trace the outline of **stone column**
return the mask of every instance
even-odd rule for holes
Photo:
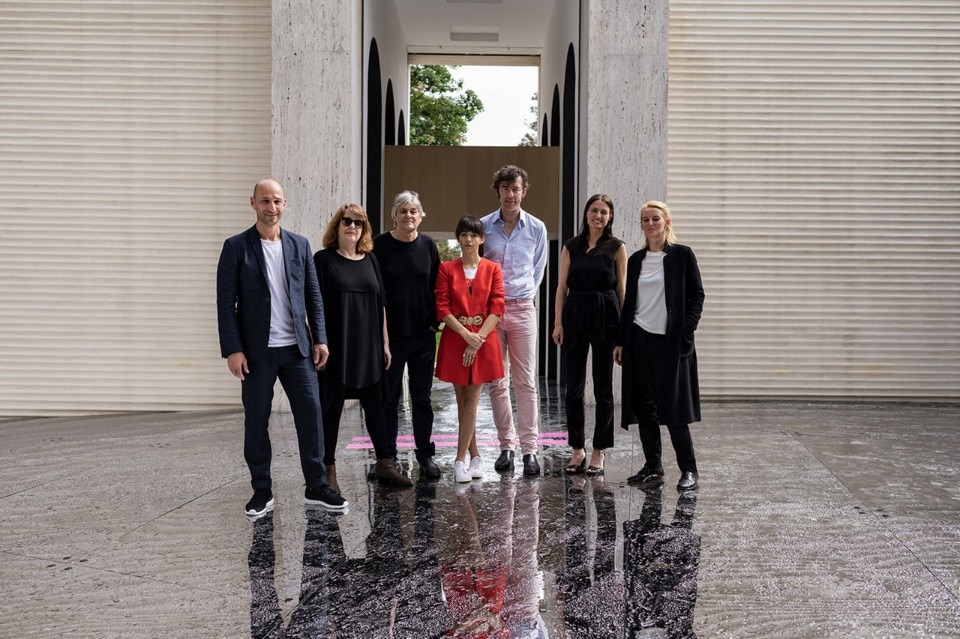
[[[362,148],[362,0],[272,0],[272,87],[249,87],[254,91],[272,90],[272,175],[283,185],[288,202],[282,226],[307,237],[314,251],[320,250],[323,232],[333,212],[345,202],[361,202]],[[288,399],[278,383],[274,409],[289,412]]]
[[[589,0],[584,3],[582,55],[581,112],[581,201],[596,192],[607,192],[615,202],[615,234],[626,242],[629,253],[638,248],[642,237],[639,224],[639,207],[646,199],[666,199],[667,177],[667,103],[669,2],[638,2],[634,0]]]
[[[283,226],[308,237],[314,250],[319,250],[323,231],[332,213],[343,203],[361,201],[362,151],[362,0],[325,0],[319,2],[296,0],[273,0],[272,169],[274,176],[285,188],[288,204]]]
[[[639,220],[639,206],[648,199],[667,199],[667,111],[669,3],[665,1],[641,2],[634,0],[588,0],[582,4],[581,78],[580,93],[580,206],[593,193],[604,192],[612,196],[615,206],[614,234],[626,242],[628,256],[639,248],[642,238]],[[620,368],[614,366],[614,400],[620,403]],[[588,403],[593,403],[592,382],[589,378],[585,393]]]

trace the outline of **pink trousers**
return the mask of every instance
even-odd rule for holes
[[[501,450],[512,450],[516,447],[518,436],[522,455],[536,453],[538,448],[539,403],[536,371],[538,326],[536,309],[532,300],[507,300],[505,311],[497,327],[498,335],[504,360],[505,377],[489,383],[489,394]],[[517,407],[517,423],[515,429],[510,394],[512,385]]]

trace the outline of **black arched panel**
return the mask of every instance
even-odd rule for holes
[[[368,64],[367,81],[367,121],[366,152],[367,158],[365,188],[367,215],[374,231],[378,233],[381,229],[382,185],[382,156],[383,152],[382,133],[382,105],[381,68],[376,40],[372,38]]]
[[[541,146],[549,146],[548,129],[548,121],[547,116],[548,115],[544,114],[543,119],[541,130]]]
[[[405,121],[404,117],[404,113],[402,108],[399,113],[398,119],[397,132],[397,145],[406,145]]]
[[[551,115],[550,120],[553,124],[550,141],[550,146],[560,146],[561,122],[560,99],[559,88],[556,84],[554,87],[551,106]]]
[[[576,181],[576,111],[577,91],[576,64],[573,44],[568,47],[564,78],[562,126],[561,171],[562,192],[561,197],[561,241],[565,241],[574,235],[577,222]]]
[[[384,145],[393,145],[396,143],[395,122],[395,107],[392,80],[388,80],[387,85],[384,115]]]

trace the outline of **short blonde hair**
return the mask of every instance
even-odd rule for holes
[[[360,204],[351,203],[340,206],[327,226],[322,239],[322,245],[326,248],[339,249],[339,237],[338,232],[341,221],[348,213],[354,219],[359,219],[363,221],[361,233],[356,249],[357,253],[363,254],[372,252],[373,247],[372,236],[372,229],[366,212]]]
[[[641,207],[641,215],[644,209],[652,208],[659,210],[666,220],[672,220],[671,212],[667,204],[661,201],[653,200],[647,200]],[[666,226],[666,232],[665,243],[670,244],[676,243],[677,238],[672,223]],[[647,247],[645,235],[643,241],[641,248]]]

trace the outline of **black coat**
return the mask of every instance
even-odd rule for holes
[[[667,321],[657,401],[659,424],[689,424],[701,420],[697,359],[694,341],[694,333],[699,323],[705,296],[695,255],[688,245],[668,244],[663,247],[665,254],[663,264]],[[631,400],[632,358],[631,330],[637,305],[638,283],[642,263],[648,249],[644,248],[634,253],[628,260],[625,298],[616,343],[623,348],[622,403],[621,427],[625,429],[638,421],[633,412]]]

